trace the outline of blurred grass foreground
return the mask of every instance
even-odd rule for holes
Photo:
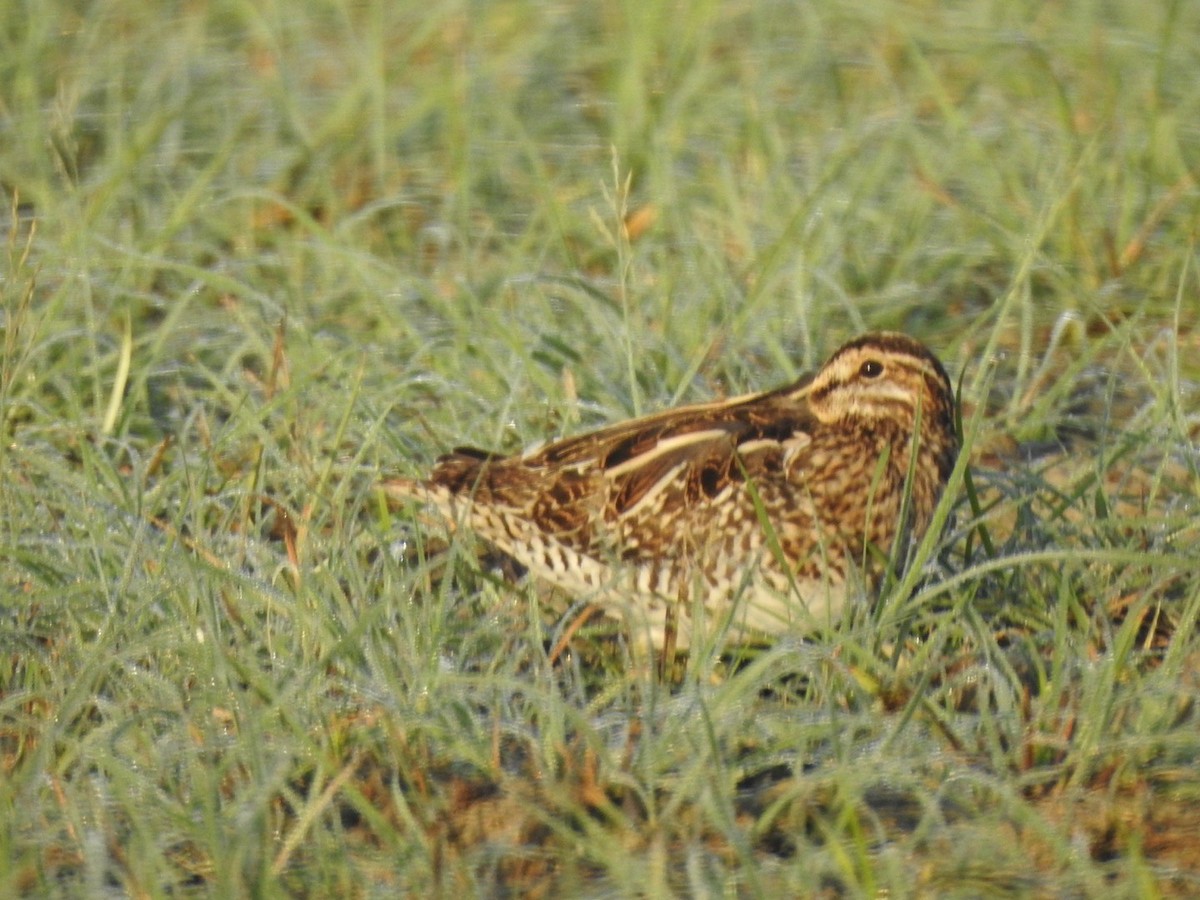
[[[0,329],[0,896],[1193,896],[1200,892],[1200,532],[1200,272],[1200,4],[1176,2],[703,2],[584,4],[545,2],[47,3],[12,4],[0,28]],[[819,633],[690,655],[664,680],[632,662],[619,628],[595,618],[553,654],[578,608],[552,614],[531,586],[499,578],[477,545],[386,507],[376,485],[464,442],[506,451],[668,405],[772,386],[814,365],[843,340],[867,328],[902,329],[932,345],[961,385],[972,478],[950,489],[951,523],[925,568]]]

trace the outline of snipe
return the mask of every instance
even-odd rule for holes
[[[958,452],[952,386],[940,361],[920,342],[898,333],[871,333],[846,343],[815,373],[775,390],[715,402],[679,407],[552,443],[526,455],[500,456],[464,447],[441,458],[426,481],[400,479],[386,483],[389,494],[430,504],[450,523],[463,525],[528,568],[532,575],[622,615],[656,647],[672,632],[685,647],[694,628],[730,627],[734,633],[762,634],[809,628],[839,610],[852,586],[877,583],[895,546],[924,535]]]

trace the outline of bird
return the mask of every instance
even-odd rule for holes
[[[463,446],[439,458],[426,479],[394,478],[382,484],[388,497],[428,507],[453,528],[462,526],[526,569],[530,576],[621,618],[652,649],[685,649],[701,636],[726,633],[737,639],[769,638],[792,632],[809,633],[831,622],[851,598],[870,596],[890,567],[896,572],[906,548],[925,534],[959,453],[953,386],[940,360],[921,342],[897,332],[873,332],[847,341],[816,371],[782,387],[722,400],[676,407],[559,440],[521,454],[503,455]]]

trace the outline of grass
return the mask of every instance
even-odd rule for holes
[[[1200,17],[1192,4],[837,4],[467,4],[145,5],[119,0],[94,9],[44,2],[0,29],[0,179],[5,199],[0,410],[0,894],[13,895],[875,895],[1190,896],[1200,889],[1198,458],[1197,267]],[[384,504],[375,484],[461,442],[508,449],[669,404],[773,385],[817,363],[840,341],[866,328],[901,328],[931,343],[961,382],[971,467],[946,498],[947,531],[913,576],[814,635],[691,655],[669,685],[632,663],[610,625],[590,622],[559,660],[549,654],[568,623],[495,575],[467,538],[451,543]]]

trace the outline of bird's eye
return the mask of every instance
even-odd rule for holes
[[[872,359],[863,362],[860,368],[860,375],[871,379],[876,378],[882,374],[884,370],[884,366],[880,361]]]

